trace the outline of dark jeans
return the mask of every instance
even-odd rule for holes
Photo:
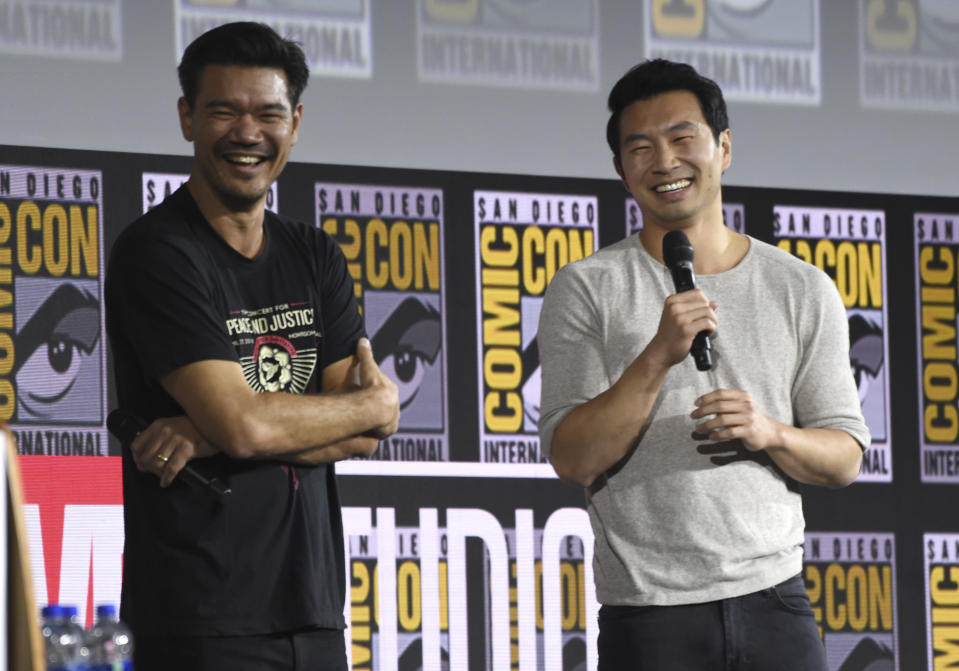
[[[291,671],[347,671],[344,633],[340,630],[312,630],[298,633],[256,636],[137,638],[134,642],[134,668],[138,671]]]
[[[602,606],[599,613],[599,671],[828,671],[825,652],[801,576],[796,576],[773,587],[743,596],[708,603],[676,606]]]

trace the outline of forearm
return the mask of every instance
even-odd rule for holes
[[[590,486],[595,479],[625,457],[641,439],[668,368],[653,357],[648,350],[638,356],[612,387],[572,411],[559,425],[553,435],[550,453],[550,461],[560,478],[581,486]]]
[[[776,423],[776,442],[765,449],[770,458],[790,477],[805,484],[836,488],[846,486],[855,480],[859,473],[862,456],[862,448],[854,438],[844,431],[832,429],[802,428]]]
[[[218,435],[208,436],[227,453],[236,458],[297,460],[308,459],[307,463],[329,462],[375,450],[376,440],[360,436],[389,421],[389,402],[378,389],[364,389],[345,393],[298,395],[279,393],[256,393],[242,406],[212,424]]]
[[[308,466],[335,462],[353,457],[369,457],[375,452],[380,442],[378,438],[367,436],[356,436],[327,445],[309,449],[299,452],[278,456],[277,460],[292,464]]]

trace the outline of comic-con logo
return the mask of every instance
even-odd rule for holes
[[[566,90],[596,90],[599,80],[598,0],[419,0],[417,9],[418,55],[419,76],[420,80],[465,84],[516,86]]]
[[[863,415],[871,431],[872,447],[864,455],[860,481],[892,481],[892,464],[889,429],[888,339],[886,335],[887,312],[884,298],[886,294],[886,276],[883,263],[885,242],[885,213],[877,210],[855,210],[812,207],[794,207],[776,205],[773,216],[773,233],[780,248],[821,269],[833,279],[847,312],[850,346],[850,366],[857,384]]]
[[[592,564],[593,536],[585,510],[566,508],[550,511],[543,527],[534,527],[533,510],[516,509],[514,527],[507,529],[493,513],[480,508],[447,508],[445,527],[438,524],[440,513],[436,508],[419,508],[419,527],[395,525],[398,508],[376,507],[374,527],[372,508],[344,508],[344,532],[347,542],[348,590],[352,664],[355,669],[381,668],[376,660],[400,658],[397,668],[415,671],[423,667],[424,658],[432,658],[431,668],[467,668],[471,651],[484,648],[493,668],[549,668],[582,669],[588,657],[595,657],[597,604],[593,587]],[[481,543],[487,551],[477,568],[484,578],[474,579],[473,561],[465,550],[467,541]],[[480,610],[487,624],[486,636],[476,636],[466,615]]]
[[[105,418],[105,357],[103,315],[101,307],[101,175],[94,171],[0,166],[0,371],[0,419],[11,422],[22,454],[105,455],[107,444],[102,426]]]
[[[545,456],[540,449],[537,427],[539,412],[541,374],[536,336],[543,296],[549,283],[560,268],[594,253],[598,237],[597,202],[593,196],[477,191],[473,193],[477,256],[477,331],[481,429],[481,461],[504,463],[545,463]]]
[[[865,106],[954,111],[959,105],[959,97],[954,72],[959,62],[959,4],[951,0],[860,0],[860,96]]]
[[[382,442],[373,458],[394,461],[445,461],[449,459],[445,331],[446,333],[442,235],[443,213],[442,192],[435,189],[320,183],[315,185],[317,225],[333,237],[342,248],[378,366],[397,385],[402,412],[397,433]]]
[[[818,104],[821,95],[820,72],[819,0],[653,0],[647,4],[645,51],[648,58],[662,58],[691,64],[702,74],[716,81],[728,99]]]
[[[174,18],[179,52],[200,35],[217,26],[234,21],[250,21],[265,22],[283,37],[298,43],[304,51],[311,75],[363,78],[372,76],[372,57],[370,0],[174,0]]]
[[[804,545],[804,578],[813,613],[825,644],[829,668],[841,671],[898,669],[898,624],[896,616],[896,557],[894,535],[884,533],[829,533],[807,532]]]
[[[923,539],[925,574],[925,603],[928,670],[933,671],[959,668],[959,583],[959,534],[949,533],[925,533]]]
[[[916,213],[914,217],[918,364],[919,379],[921,476],[924,482],[959,482],[959,375],[957,331],[957,316],[959,312],[956,285],[959,274],[959,214]]]
[[[562,669],[586,669],[589,609],[587,605],[587,596],[594,587],[586,584],[586,577],[583,540],[575,536],[566,536],[558,549],[558,559],[559,595],[549,589],[544,589],[544,564],[542,555],[543,529],[535,528],[533,535],[534,562],[532,586],[534,593],[528,593],[530,585],[522,583],[518,576],[524,570],[517,558],[517,535],[515,529],[506,529],[510,560],[509,572],[511,665],[513,669],[523,665],[529,652],[530,642],[521,637],[520,630],[524,623],[520,614],[524,604],[532,604],[534,612],[536,649],[545,650],[546,602],[559,600],[559,617]]]

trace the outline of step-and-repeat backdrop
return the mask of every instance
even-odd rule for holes
[[[399,386],[403,411],[399,429],[372,458],[338,464],[347,537],[349,650],[353,669],[595,669],[596,611],[592,572],[592,539],[581,490],[556,480],[537,437],[540,373],[535,337],[543,294],[557,269],[642,228],[641,214],[616,181],[372,168],[292,163],[270,192],[268,208],[317,225],[334,236],[343,249],[379,364]],[[776,245],[831,275],[846,306],[850,329],[850,363],[873,440],[857,482],[844,490],[804,489],[807,524],[804,576],[832,669],[959,669],[959,431],[957,330],[959,268],[959,199],[726,187],[726,225]],[[122,228],[182,184],[191,166],[187,158],[3,146],[0,163],[0,415],[16,436],[23,474],[34,585],[37,603],[76,603],[88,624],[95,604],[119,601],[123,540],[119,446],[106,432],[106,414],[115,405],[110,357],[104,329],[103,282],[107,253]]]

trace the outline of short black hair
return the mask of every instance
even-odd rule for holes
[[[718,143],[720,134],[729,127],[726,104],[720,87],[712,80],[699,74],[692,66],[663,59],[646,60],[632,68],[613,86],[608,99],[608,108],[611,113],[606,129],[607,141],[614,155],[618,158],[620,147],[620,131],[619,124],[622,111],[631,104],[637,101],[649,99],[664,93],[680,90],[688,91],[696,95],[704,117]]]
[[[253,22],[235,22],[216,27],[196,38],[185,50],[177,70],[183,96],[192,110],[197,96],[201,72],[207,65],[232,65],[283,69],[287,79],[287,90],[291,107],[295,108],[306,85],[309,77],[309,70],[303,50],[296,42],[284,39],[266,24]]]

